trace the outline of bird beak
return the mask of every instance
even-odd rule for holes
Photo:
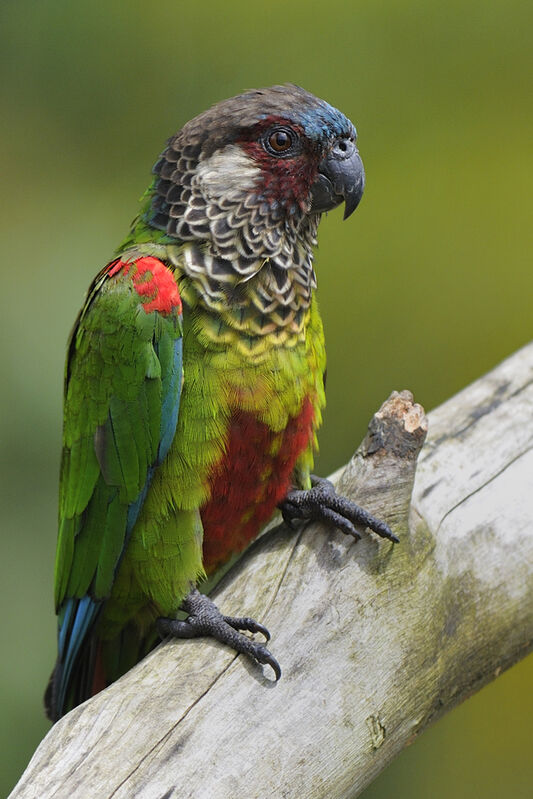
[[[319,164],[318,175],[311,188],[311,213],[320,213],[333,209],[344,201],[345,205],[344,220],[354,212],[360,201],[364,190],[365,180],[364,168],[356,146],[350,139],[341,138],[336,140],[329,152]]]

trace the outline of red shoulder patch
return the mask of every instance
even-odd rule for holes
[[[122,270],[124,275],[130,275],[135,289],[140,298],[146,313],[157,311],[163,314],[168,314],[175,310],[180,314],[182,313],[182,303],[178,288],[172,271],[156,258],[148,256],[130,262],[119,260],[112,262],[109,266],[108,275],[113,276]]]

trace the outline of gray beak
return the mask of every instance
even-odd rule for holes
[[[354,142],[344,137],[336,140],[332,148],[319,165],[319,173],[311,189],[311,213],[320,213],[333,209],[344,201],[345,205],[344,219],[348,218],[355,210],[361,199],[364,190],[365,180],[364,167]]]

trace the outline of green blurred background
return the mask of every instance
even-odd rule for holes
[[[530,339],[533,280],[531,265],[533,207],[532,0],[395,0],[278,2],[185,3],[174,0],[86,2],[2,0],[0,7],[1,112],[0,155],[6,205],[0,221],[3,258],[1,331],[3,386],[1,484],[4,492],[0,562],[3,654],[0,665],[1,737],[0,794],[12,787],[47,728],[40,700],[54,658],[55,630],[52,601],[63,362],[66,338],[89,282],[125,234],[154,161],[169,134],[213,102],[251,87],[289,81],[298,83],[342,109],[357,124],[368,187],[360,210],[344,225],[336,212],[322,223],[318,258],[319,292],[328,342],[328,410],[321,436],[320,471],[325,474],[347,460],[364,433],[368,418],[392,389],[408,388],[430,410]],[[426,733],[375,781],[364,797],[531,797],[533,770],[531,751],[533,663],[531,657],[497,680]]]

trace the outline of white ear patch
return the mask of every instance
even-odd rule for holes
[[[198,187],[205,198],[209,200],[215,200],[225,196],[231,199],[231,192],[238,192],[240,199],[247,191],[256,188],[261,172],[260,168],[239,146],[231,144],[216,152],[208,158],[199,162],[191,185]]]

